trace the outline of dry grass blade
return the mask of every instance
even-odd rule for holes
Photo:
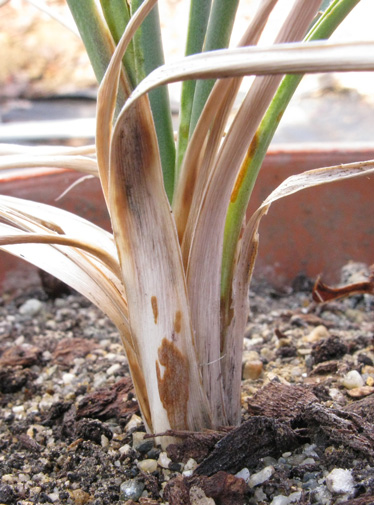
[[[234,180],[239,181],[239,186],[242,179],[242,175],[239,170],[244,158],[252,157],[257,145],[255,133],[281,81],[282,76],[276,75],[256,77],[239,110],[225,138],[213,171],[211,185],[214,187],[222,177],[219,172],[222,171],[223,177],[221,199],[228,205],[228,188],[233,188],[230,199],[235,198],[238,188]],[[222,372],[226,389],[226,395],[235,394],[239,402],[241,377],[240,368],[242,349],[242,340],[238,337],[244,333],[245,320],[243,326],[234,340],[226,338],[225,321],[221,328],[221,351],[226,358],[222,364]],[[311,22],[317,13],[321,3],[320,0],[307,1],[303,0],[297,0],[286,19],[276,39],[276,43],[292,42],[302,39],[305,35]],[[215,224],[223,230],[226,217],[226,206],[225,213],[221,213],[220,221]],[[229,402],[233,409],[230,413],[231,418],[239,411],[240,405]],[[210,206],[215,206],[215,200],[210,198]],[[211,208],[211,212],[218,216],[219,212]],[[201,225],[204,229],[204,219],[200,219]],[[209,194],[206,198],[209,202]]]
[[[366,42],[334,43],[325,41],[321,42],[298,43],[283,45],[279,44],[266,48],[250,47],[226,49],[193,55],[157,68],[144,79],[133,92],[126,103],[125,107],[129,108],[139,97],[159,86],[179,81],[202,78],[207,79],[215,78],[240,77],[247,75],[254,75],[312,73],[342,71],[361,71],[374,70],[374,42],[370,41]]]
[[[212,365],[203,369],[204,386],[209,390],[221,379],[225,386],[224,397],[230,407],[226,407],[229,425],[238,422],[240,394],[239,388],[240,384],[240,367],[232,368],[232,355],[240,356],[240,349],[232,348],[232,343],[226,345],[224,334],[225,329],[221,327],[221,302],[220,298],[222,254],[224,226],[231,193],[238,170],[250,143],[249,154],[252,148],[251,140],[279,84],[280,76],[267,76],[255,81],[229,131],[216,158],[207,169],[209,177],[201,202],[196,202],[196,209],[192,208],[190,214],[182,245],[182,253],[184,258],[188,256],[187,279],[191,310],[195,331],[199,337],[198,344],[199,353]],[[309,8],[305,10],[305,0],[299,0],[295,5],[280,32],[279,39],[283,40],[302,38],[319,6],[319,0],[307,3]],[[207,305],[211,308],[207,314],[201,308]],[[203,286],[199,280],[204,277],[205,281]],[[220,401],[217,394],[215,401],[215,405]],[[237,402],[232,401],[232,397],[236,398]],[[235,389],[231,388],[235,382]]]
[[[111,270],[114,275],[119,278],[120,276],[120,269],[117,261],[105,251],[99,248],[81,240],[79,240],[64,236],[52,234],[45,234],[27,233],[23,232],[18,234],[4,235],[0,235],[0,245],[27,244],[41,244],[60,245],[72,247],[82,250],[99,260],[104,265]]]
[[[192,202],[201,201],[202,194],[208,175],[207,170],[202,174],[202,167],[207,169],[210,165],[209,161],[216,151],[220,143],[225,125],[240,86],[242,78],[219,80],[217,81],[209,97],[187,148],[181,169],[180,177],[173,202],[173,207],[180,243],[182,242]],[[278,0],[265,0],[262,4],[240,42],[239,46],[252,45],[257,43],[269,16],[277,1]],[[209,145],[210,155],[203,156]],[[197,176],[200,183],[196,189]],[[184,258],[185,267],[188,259]],[[203,164],[203,158],[207,161]]]
[[[98,170],[96,160],[86,156],[64,155],[55,156],[51,155],[38,156],[25,154],[26,155],[16,155],[0,156],[0,170],[14,169],[19,168],[36,168],[45,167],[69,169],[96,176],[98,175]]]
[[[47,204],[43,204],[8,196],[0,195],[0,214],[1,218],[26,231],[38,233],[51,232],[71,237],[80,240],[83,238],[95,247],[105,250],[118,264],[118,257],[112,235],[106,231],[90,222],[71,213]]]
[[[184,275],[176,231],[171,211],[164,188],[156,135],[153,125],[148,99],[144,97],[118,118],[112,140],[109,196],[111,217],[128,301],[131,327],[138,355],[145,374],[152,417],[152,430],[157,432],[166,425],[181,429],[199,430],[210,425],[210,414],[202,388],[189,312]]]
[[[232,323],[230,329],[230,333],[233,338],[245,323],[248,313],[248,298],[247,294],[257,252],[258,242],[258,229],[261,219],[267,212],[270,206],[273,202],[302,190],[336,181],[374,173],[374,160],[371,161],[361,162],[322,168],[305,172],[301,174],[292,176],[287,179],[274,191],[269,196],[252,216],[245,228],[235,269],[232,287],[233,313]]]
[[[322,282],[320,277],[318,277],[313,287],[312,296],[313,300],[318,303],[323,303],[359,294],[367,294],[374,295],[374,267],[372,264],[370,275],[367,281],[350,284],[339,287],[331,287]]]
[[[53,156],[66,155],[95,155],[96,151],[96,146],[94,145],[81,146],[77,147],[61,146],[29,146],[16,144],[0,143],[0,155],[15,155],[24,154],[41,156],[42,155],[49,155]]]
[[[145,0],[129,22],[116,48],[106,73],[98,90],[97,107],[96,136],[96,141],[97,157],[102,187],[106,201],[108,197],[108,178],[110,162],[110,147],[112,132],[112,127],[122,66],[122,59],[127,48],[135,32],[157,1],[158,0]],[[130,84],[123,75],[127,95],[129,95],[131,90]]]

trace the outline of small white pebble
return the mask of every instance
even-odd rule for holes
[[[53,503],[58,501],[59,499],[59,493],[57,492],[52,492],[54,493],[49,493],[48,496],[51,502],[52,501]]]
[[[121,365],[119,363],[115,363],[106,370],[107,375],[115,375],[121,369]]]
[[[236,474],[235,473],[235,477],[240,478],[241,478],[247,483],[249,482],[250,474],[248,468],[244,468],[241,470]]]
[[[144,459],[146,460],[139,461],[137,465],[138,469],[142,471],[147,473],[151,473],[157,470],[157,461],[153,459]]]
[[[266,500],[267,498],[267,496],[264,492],[262,488],[259,488],[255,490],[254,496],[257,501],[257,502],[261,502]]]
[[[157,461],[159,466],[163,468],[168,469],[171,459],[167,456],[166,452],[161,452]]]
[[[184,471],[191,470],[193,471],[197,466],[197,462],[192,458],[190,458],[186,463],[184,467]]]
[[[363,386],[364,385],[364,381],[362,377],[359,372],[355,370],[350,370],[343,378],[342,383],[345,388],[348,389],[358,388]]]
[[[14,406],[12,409],[12,411],[16,414],[23,413],[24,411],[24,406],[22,405],[18,406]]]
[[[330,492],[338,494],[349,493],[353,493],[354,489],[354,480],[350,470],[345,469],[335,468],[326,477],[326,485]]]
[[[285,496],[281,495],[276,495],[271,502],[271,505],[289,505],[290,503],[289,498]]]
[[[252,488],[265,482],[273,475],[274,471],[274,467],[270,466],[266,466],[263,470],[252,475],[249,480],[249,486]]]
[[[291,493],[288,497],[290,503],[297,503],[301,499],[302,493],[301,491],[298,491]]]
[[[135,429],[141,426],[142,422],[141,418],[135,414],[130,418],[130,421],[126,424],[125,429],[126,432],[130,432]]]
[[[119,449],[120,454],[123,455],[127,455],[131,449],[131,446],[128,444],[124,444],[126,445],[121,446]]]
[[[33,317],[39,313],[43,306],[43,304],[40,300],[36,299],[29,299],[23,304],[19,307],[19,313],[22,315]]]
[[[62,380],[65,385],[68,385],[72,383],[76,377],[74,374],[70,373],[66,373],[62,375]]]
[[[106,447],[108,447],[109,443],[109,439],[103,434],[101,436],[101,446],[105,448]]]

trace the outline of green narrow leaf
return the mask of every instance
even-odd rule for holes
[[[130,19],[130,12],[128,4],[125,0],[100,0],[100,1],[104,16],[115,43],[117,45]],[[123,61],[132,86],[135,87],[137,83],[134,50],[133,44],[130,43],[126,51]]]
[[[175,152],[175,145],[170,106],[169,96],[167,87],[163,87],[152,91],[149,95],[158,141],[163,173],[165,190],[171,203],[174,190]],[[161,34],[159,13],[157,3],[134,37],[135,54],[137,71],[137,78],[139,82],[147,75],[156,68],[164,64],[164,57]],[[144,0],[135,0],[131,2],[131,14],[142,4]]]
[[[206,38],[203,50],[210,51],[228,47],[234,22],[239,0],[215,0],[212,7],[208,25]],[[189,135],[191,136],[197,123],[204,106],[215,81],[213,80],[206,80],[202,81],[197,81],[192,109]]]
[[[201,52],[203,47],[209,16],[211,5],[211,0],[191,0],[188,29],[185,56]],[[182,85],[179,121],[179,126],[177,148],[177,156],[176,165],[175,184],[176,186],[179,176],[179,172],[185,151],[188,144],[190,126],[190,122],[196,83],[193,79],[189,81],[184,81]]]
[[[70,9],[84,44],[96,77],[100,84],[103,78],[115,48],[112,37],[100,13],[94,0],[66,0]],[[120,108],[128,95],[128,83],[124,82],[124,75],[122,75],[117,100],[117,112]]]
[[[248,150],[248,154],[242,165],[228,210],[225,231],[222,267],[221,298],[225,304],[224,313],[228,314],[229,310],[231,283],[237,245],[246,210],[256,179],[270,143],[283,114],[296,89],[302,78],[300,75],[287,75],[283,80],[265,116],[260,125]],[[358,4],[360,0],[334,0],[308,34],[305,40],[314,40],[327,39],[353,8]]]
[[[114,50],[113,40],[98,10],[94,0],[66,0],[70,9],[86,49],[98,82],[101,82]]]

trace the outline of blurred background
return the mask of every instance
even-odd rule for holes
[[[95,101],[97,85],[81,42],[74,30],[74,24],[65,0],[34,0],[30,2],[23,0],[4,1],[0,11],[0,41],[2,51],[0,69],[0,142],[53,142],[81,143],[92,142],[94,131]],[[305,77],[291,105],[283,118],[274,142],[280,143],[297,142],[370,142],[374,137],[374,124],[372,120],[374,109],[374,73],[315,75]],[[162,22],[166,61],[183,56],[189,2],[185,0],[159,0],[159,7]],[[374,16],[374,0],[362,0],[334,35],[333,40],[364,40],[373,39],[372,20]],[[261,0],[246,0],[241,2],[232,39],[233,46],[239,39]],[[269,45],[293,0],[280,0],[271,17],[269,28],[264,33],[260,43]],[[179,94],[179,84],[170,87],[173,115],[177,119]],[[47,6],[64,25],[37,9],[38,4]]]

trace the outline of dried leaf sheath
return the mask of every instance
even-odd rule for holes
[[[164,188],[156,135],[154,129],[148,99],[144,97],[130,109],[119,116],[113,135],[111,149],[109,188],[110,213],[122,271],[130,315],[130,325],[136,350],[146,382],[152,420],[152,431],[163,431],[166,425],[178,429],[200,430],[211,425],[211,417],[206,397],[202,388],[189,312],[183,268],[174,221]]]

